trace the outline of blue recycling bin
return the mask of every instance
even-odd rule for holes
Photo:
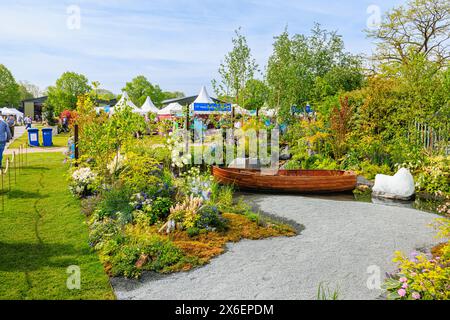
[[[43,145],[45,147],[50,147],[53,145],[52,138],[52,133],[53,129],[51,128],[44,128],[42,129]]]
[[[39,130],[35,128],[29,128],[28,131],[28,142],[30,146],[35,147],[39,147]]]

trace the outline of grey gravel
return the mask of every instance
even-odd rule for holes
[[[366,285],[368,277],[367,268],[374,265],[380,267],[380,274],[383,279],[385,272],[395,271],[395,265],[392,261],[394,251],[399,250],[408,253],[418,248],[430,247],[439,241],[434,237],[436,233],[429,225],[439,216],[412,209],[357,202],[329,200],[290,195],[265,195],[251,196],[247,195],[247,201],[256,203],[262,211],[293,221],[305,227],[297,237],[284,238],[274,238],[255,241],[245,240],[235,244],[228,244],[226,253],[214,259],[206,266],[187,272],[165,275],[146,273],[140,280],[112,279],[112,284],[119,299],[316,299],[318,288],[321,283],[332,291],[338,288],[340,299],[379,299],[382,290],[369,290]]]

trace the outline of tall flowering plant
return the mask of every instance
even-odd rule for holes
[[[185,142],[183,136],[180,132],[170,132],[167,140],[166,141],[166,146],[171,152],[171,166],[174,168],[182,168],[185,166],[190,164],[192,157],[190,153],[184,153],[183,150],[185,147]]]
[[[200,169],[196,167],[192,167],[189,171],[181,174],[180,177],[182,180],[181,190],[186,194],[198,197],[204,200],[209,200],[211,196],[213,187],[214,179],[211,175],[207,174],[201,174]]]

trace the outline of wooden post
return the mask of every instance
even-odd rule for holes
[[[17,161],[15,151],[13,151],[13,157],[14,161],[13,159],[14,169],[14,179],[16,185],[17,183],[17,175],[16,171],[17,173],[16,163]]]
[[[74,139],[75,149],[74,153],[75,159],[75,167],[78,167],[79,151],[78,147],[79,137],[79,128],[78,124],[75,124],[74,127]]]
[[[8,173],[9,187],[9,191],[11,191],[11,173],[10,162],[8,158],[7,161],[7,167]]]

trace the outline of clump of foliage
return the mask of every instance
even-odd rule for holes
[[[410,258],[405,257],[402,253],[397,252],[393,262],[398,262],[399,268],[398,272],[390,276],[385,282],[384,287],[388,293],[388,298],[398,300],[450,300],[450,243],[448,239],[450,235],[450,214],[444,218],[438,219],[436,225],[439,231],[439,236],[447,241],[432,250],[432,255],[421,254],[417,252],[413,252]]]
[[[88,196],[92,194],[95,188],[97,176],[98,175],[88,167],[84,167],[86,168],[81,168],[74,170],[70,176],[69,183],[69,189],[73,195],[82,198]]]

